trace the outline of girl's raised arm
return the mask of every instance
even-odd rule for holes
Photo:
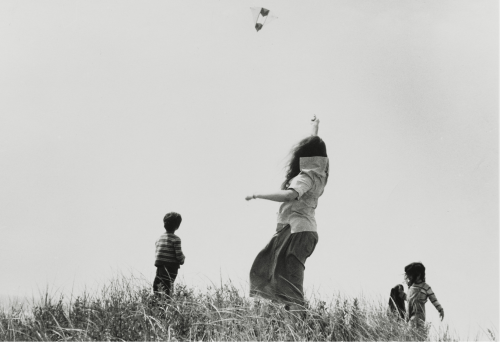
[[[279,202],[286,202],[291,201],[297,199],[299,195],[298,192],[292,189],[288,189],[286,190],[281,190],[273,192],[265,193],[255,193],[244,198],[248,201],[256,198],[264,199]],[[319,127],[320,120],[314,115],[311,121],[311,136],[317,136]]]
[[[319,125],[320,121],[319,118],[315,117],[317,116],[315,114],[311,120],[311,135],[313,136],[317,136],[318,134]]]

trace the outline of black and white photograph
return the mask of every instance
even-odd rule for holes
[[[494,0],[243,0],[61,1],[6,0],[0,2],[0,341],[91,341],[156,340],[177,341],[499,341],[499,2]]]

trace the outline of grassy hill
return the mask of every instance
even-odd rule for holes
[[[431,333],[427,337],[411,329],[406,323],[387,313],[387,305],[370,303],[365,300],[338,298],[329,303],[318,300],[308,303],[304,319],[300,319],[296,313],[284,310],[283,305],[264,300],[248,298],[230,282],[222,285],[209,287],[205,292],[199,292],[182,284],[177,284],[171,301],[163,297],[158,299],[152,294],[150,286],[121,278],[113,281],[94,293],[84,293],[69,301],[62,297],[54,298],[48,295],[38,303],[15,305],[4,308],[0,313],[0,340],[165,340],[170,341],[193,340],[257,340],[261,341],[292,340],[357,340],[419,340],[428,339],[444,341],[457,340],[446,332]]]

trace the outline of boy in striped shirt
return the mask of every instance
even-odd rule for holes
[[[407,296],[403,291],[402,296],[408,303],[408,319],[411,324],[418,328],[424,328],[426,319],[425,306],[428,298],[438,311],[439,311],[441,320],[444,318],[444,311],[431,288],[425,281],[425,266],[421,263],[411,263],[405,267],[405,277],[409,288]]]
[[[184,264],[185,258],[181,248],[181,239],[176,235],[174,233],[179,227],[182,221],[181,215],[175,212],[170,212],[165,215],[164,220],[164,227],[166,231],[156,242],[156,252],[155,265],[157,268],[156,276],[153,285],[153,289],[156,294],[160,291],[160,284],[163,288],[163,291],[170,297],[171,288],[177,276],[180,265]]]

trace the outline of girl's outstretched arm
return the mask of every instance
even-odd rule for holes
[[[298,193],[294,190],[292,189],[288,189],[290,190],[280,190],[275,192],[263,193],[255,193],[252,195],[246,196],[245,198],[247,201],[258,198],[263,199],[279,202],[286,202],[294,200],[298,197]]]
[[[311,120],[311,135],[313,136],[317,136],[318,134],[319,125],[320,121],[319,118],[315,117],[317,116],[315,114]]]

